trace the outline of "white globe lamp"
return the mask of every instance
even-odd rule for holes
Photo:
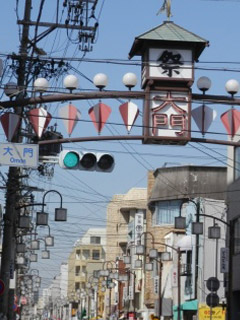
[[[137,77],[134,73],[128,72],[130,73],[126,73],[123,77],[122,80],[124,85],[130,90],[134,87],[136,86],[137,82]]]
[[[99,73],[94,76],[93,81],[94,85],[101,90],[106,87],[108,83],[108,79],[107,75],[106,75],[102,73]]]
[[[225,85],[225,88],[227,92],[233,96],[234,94],[238,93],[239,89],[239,82],[237,80],[233,79],[229,80],[228,80]]]
[[[204,93],[208,90],[210,89],[211,85],[211,81],[208,77],[204,76],[202,77],[200,77],[197,82],[197,86],[199,90],[200,90]]]
[[[46,92],[49,86],[48,80],[44,78],[37,78],[34,82],[34,90],[41,93]]]
[[[14,96],[16,96],[19,91],[17,84],[14,82],[8,82],[4,87],[4,91],[5,95],[11,98]]]
[[[65,88],[70,90],[72,93],[72,90],[77,89],[78,85],[78,78],[74,75],[69,75],[65,77],[63,83]]]

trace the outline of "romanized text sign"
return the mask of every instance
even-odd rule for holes
[[[13,167],[18,167],[37,168],[38,166],[39,150],[39,146],[35,144],[30,144],[8,143],[0,143],[0,165],[12,166]]]

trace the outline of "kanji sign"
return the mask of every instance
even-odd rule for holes
[[[167,76],[172,77],[175,75],[179,75],[180,73],[180,66],[183,65],[182,56],[180,53],[174,53],[173,51],[165,50],[164,50],[162,54],[160,56],[157,61],[159,61],[160,62],[159,67],[163,70],[162,73],[162,74],[166,74]]]
[[[149,141],[154,142],[163,143],[159,139],[155,141],[154,138],[163,137],[164,144],[171,143],[176,140],[176,144],[185,144],[190,140],[191,136],[190,132],[191,130],[191,95],[189,89],[185,89],[182,91],[173,90],[159,91],[150,91],[145,107],[144,128],[144,134]]]
[[[135,244],[138,244],[139,240],[140,241],[142,233],[143,233],[144,218],[144,214],[143,212],[139,212],[135,214]]]
[[[7,143],[0,143],[0,165],[5,165],[13,167],[18,167],[37,168],[38,166],[39,150],[39,146],[35,144],[29,144]]]
[[[192,50],[179,50],[167,48],[149,48],[149,59],[151,62],[149,69],[149,73],[150,77],[159,78],[172,79],[191,79],[193,75],[193,67],[191,62],[192,60]]]
[[[154,294],[159,294],[159,276],[155,276],[153,279],[154,287]]]

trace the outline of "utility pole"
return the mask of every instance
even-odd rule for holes
[[[10,280],[13,276],[15,268],[16,246],[16,242],[15,238],[16,232],[16,226],[19,209],[15,209],[21,196],[20,185],[21,185],[20,181],[21,169],[17,167],[9,167],[6,195],[6,205],[4,217],[4,222],[3,245],[2,250],[1,273],[1,278],[5,285],[5,290],[0,300],[0,309],[3,316],[7,317],[8,320],[14,319],[13,305],[14,303],[14,290],[10,288]],[[23,26],[23,30],[19,53],[20,54],[20,58],[18,74],[18,87],[20,91],[20,95],[24,97],[25,87],[25,65],[27,54],[27,47],[29,39],[29,27],[27,24]],[[26,0],[25,2],[24,21],[30,21],[32,0]],[[13,142],[19,143],[22,140],[21,135],[21,124],[14,138],[13,137]],[[24,109],[22,108],[16,107],[14,112],[22,117]]]
[[[81,7],[69,1],[64,1],[63,6],[68,8],[68,23],[61,25],[58,20],[59,0],[57,0],[57,10],[56,23],[51,23],[36,21],[31,21],[32,0],[25,0],[24,16],[24,20],[18,20],[17,23],[23,25],[22,31],[22,35],[20,43],[19,56],[12,58],[18,60],[17,79],[17,84],[19,92],[16,98],[16,102],[26,99],[26,91],[28,83],[28,73],[32,72],[28,68],[27,63],[34,60],[34,52],[36,49],[36,43],[41,40],[57,28],[62,28],[67,29],[78,30],[79,40],[79,49],[86,52],[92,50],[92,46],[99,23],[95,23],[93,27],[89,25],[91,18],[94,14],[95,9],[98,1],[82,0]],[[16,241],[17,221],[19,212],[18,203],[21,198],[21,182],[22,170],[18,167],[10,167],[8,173],[8,180],[6,184],[6,202],[4,218],[3,246],[2,251],[1,270],[0,279],[5,283],[5,289],[0,299],[0,318],[11,320],[16,317],[13,311],[14,297],[14,290],[10,290],[10,281],[13,277],[15,268],[16,248]],[[29,32],[31,26],[35,26],[36,30],[38,26],[45,27],[50,28],[39,35],[35,34],[34,38],[30,42]],[[14,108],[14,112],[23,119],[25,107],[31,105],[31,101],[23,106],[16,104],[8,106],[8,108]],[[18,143],[22,143],[22,126],[21,123],[16,133],[11,142]],[[83,24],[80,20],[83,16],[81,12],[85,12],[86,18]],[[28,54],[30,48],[33,49],[31,57]],[[74,20],[71,16],[71,12],[75,12]],[[91,10],[92,16],[88,16],[88,10]]]

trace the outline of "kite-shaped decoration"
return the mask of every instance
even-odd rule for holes
[[[69,136],[71,135],[74,129],[81,117],[81,113],[80,112],[75,106],[70,103],[70,104],[63,107],[59,110],[60,117],[61,117],[65,127]]]
[[[239,111],[235,109],[230,109],[221,115],[221,120],[226,129],[227,133],[233,138],[233,137],[237,132],[240,126],[240,111]]]
[[[44,131],[47,127],[52,118],[51,114],[46,111],[43,107],[41,107],[39,108],[33,109],[28,112],[28,117],[31,124],[35,132],[40,139]]]
[[[199,106],[199,107],[192,110],[192,116],[199,129],[200,129],[203,135],[207,132],[210,126],[215,119],[217,115],[216,109],[215,111],[207,106],[203,105],[201,106]]]
[[[11,142],[11,141],[17,130],[20,124],[20,116],[16,114],[11,112],[6,112],[8,113],[4,113],[0,118],[1,123],[6,136],[8,141]]]
[[[99,134],[100,134],[111,112],[111,108],[108,106],[100,102],[94,106],[90,108],[88,112],[91,119],[92,120],[95,127]]]
[[[119,110],[120,112],[125,125],[129,133],[137,118],[139,114],[139,110],[137,105],[131,102],[127,102],[121,105],[120,104]]]

